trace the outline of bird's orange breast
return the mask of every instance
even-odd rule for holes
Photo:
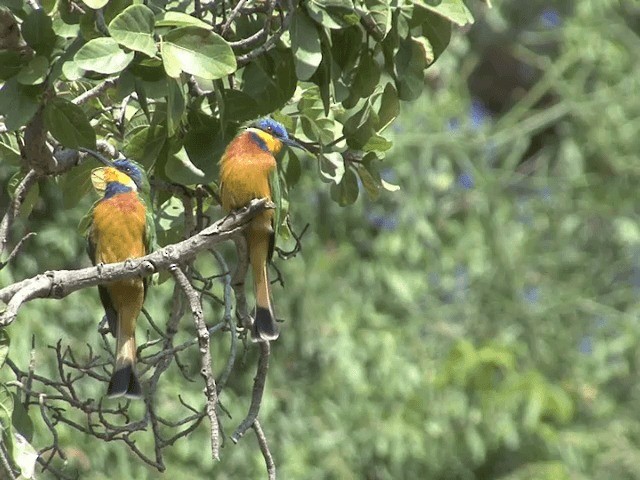
[[[145,245],[146,215],[145,205],[141,202],[136,192],[132,192],[118,194],[99,202],[95,207],[91,232],[91,236],[96,248],[96,263],[109,263],[120,262],[130,258],[143,256],[147,253]]]
[[[258,144],[253,140],[248,132],[244,132],[233,140],[227,148],[220,162],[221,198],[223,208],[228,211],[243,207],[255,198],[272,198],[269,184],[269,174],[276,166],[276,161],[273,155],[269,152],[260,148]]]

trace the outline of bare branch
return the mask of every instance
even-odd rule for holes
[[[13,322],[19,308],[24,302],[37,298],[62,298],[78,290],[117,280],[148,276],[159,270],[165,270],[174,264],[181,264],[195,257],[197,253],[209,248],[218,243],[237,237],[248,222],[259,212],[272,207],[266,199],[252,201],[248,206],[220,220],[187,240],[163,248],[146,256],[118,263],[101,265],[77,270],[66,270],[50,271],[0,289],[0,301],[7,303],[7,308],[0,315],[0,326],[5,326]]]
[[[34,232],[29,232],[20,240],[9,255],[6,261],[0,261],[0,271],[15,258],[20,251],[27,240],[32,237],[38,235]]]
[[[30,170],[19,184],[14,192],[13,199],[10,203],[7,211],[0,222],[0,256],[5,251],[8,240],[9,232],[18,213],[23,202],[24,202],[29,191],[38,180],[38,175],[34,170]]]
[[[204,319],[201,302],[197,292],[190,283],[186,275],[178,266],[174,265],[170,269],[177,283],[181,288],[188,300],[197,330],[199,350],[201,357],[201,368],[200,372],[205,382],[205,391],[207,399],[206,404],[206,411],[210,421],[211,442],[212,456],[213,460],[219,460],[219,451],[220,447],[219,436],[219,424],[216,409],[218,401],[216,385],[211,364],[212,362],[210,349],[209,334]]]
[[[83,104],[89,100],[98,96],[110,88],[117,86],[117,78],[112,79],[108,79],[80,95],[72,100],[72,103],[79,105]]]
[[[225,37],[225,36],[232,23],[240,13],[240,11],[243,7],[247,0],[239,0],[227,19],[220,32],[221,37]]]
[[[287,11],[282,21],[279,29],[260,46],[251,51],[246,54],[237,57],[237,62],[238,68],[244,66],[273,47],[284,33],[284,32],[289,30],[289,28],[295,8],[293,0],[286,0]],[[246,47],[247,45],[238,43],[234,46],[238,48]]]
[[[246,417],[237,428],[231,437],[233,442],[237,443],[247,430],[253,426],[257,418],[260,408],[265,386],[268,369],[270,353],[270,343],[267,341],[263,342],[259,342],[260,350],[260,357],[258,362],[257,373],[254,382],[251,404],[248,413]]]
[[[258,419],[256,419],[253,424],[253,428],[256,434],[258,442],[266,464],[268,475],[268,480],[276,480],[276,469],[275,464],[267,443],[266,437],[262,429]]]

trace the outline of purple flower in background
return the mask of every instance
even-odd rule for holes
[[[530,304],[533,304],[538,303],[540,294],[539,289],[537,286],[528,286],[523,289],[523,296],[526,302]]]
[[[460,187],[466,190],[470,190],[474,188],[475,184],[473,176],[470,173],[464,172],[458,176],[458,178],[457,182]]]
[[[579,346],[579,351],[583,354],[588,355],[592,354],[593,350],[593,340],[591,336],[587,335],[581,339]]]
[[[469,112],[469,116],[471,121],[472,128],[477,129],[481,127],[487,119],[490,119],[491,115],[489,111],[484,104],[484,103],[477,99],[474,99],[471,104]]]
[[[398,224],[398,220],[396,215],[382,215],[371,213],[367,215],[369,223],[377,229],[390,231],[395,229]]]
[[[539,17],[541,23],[544,27],[549,29],[558,27],[562,24],[562,20],[561,16],[557,10],[553,8],[548,8],[543,10]]]

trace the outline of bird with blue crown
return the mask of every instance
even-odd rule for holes
[[[273,254],[277,230],[280,225],[279,194],[280,189],[277,169],[276,156],[284,145],[292,147],[303,148],[299,143],[290,138],[284,126],[270,118],[263,118],[252,124],[237,135],[227,147],[220,160],[220,189],[221,203],[224,210],[229,212],[247,205],[254,199],[264,198],[275,201],[276,209],[263,211],[253,218],[245,231],[250,262],[252,270],[256,305],[252,330],[252,338],[257,341],[271,341],[279,337],[279,330],[273,309],[267,265]]]
[[[120,262],[143,256],[151,252],[155,243],[155,226],[148,200],[149,184],[144,169],[136,162],[128,159],[108,160],[95,152],[83,149],[105,165],[91,171],[92,184],[101,197],[93,206],[88,215],[88,225],[86,229],[88,244],[88,253],[94,265]],[[107,283],[98,287],[110,331],[116,338],[116,355],[115,366],[107,391],[109,397],[125,396],[132,398],[141,398],[142,391],[136,371],[136,350],[135,329],[137,319],[141,311],[150,279],[134,278]]]

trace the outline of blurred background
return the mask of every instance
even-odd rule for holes
[[[482,479],[523,480],[640,479],[639,351],[640,235],[637,188],[640,177],[640,4],[632,0],[531,1],[495,0],[493,10],[477,9],[475,26],[458,34],[432,69],[422,98],[406,105],[393,127],[394,146],[386,161],[385,179],[401,188],[372,201],[363,194],[354,206],[342,209],[332,202],[311,158],[303,159],[302,179],[290,193],[295,227],[311,223],[299,256],[278,262],[285,288],[274,287],[278,315],[284,319],[281,337],[274,345],[261,418],[281,479]],[[22,366],[28,365],[32,334],[36,339],[36,366],[43,372],[53,368],[54,354],[48,347],[61,339],[80,353],[95,332],[95,320],[101,316],[97,292],[89,289],[62,300],[28,303],[10,329],[13,361]],[[76,225],[94,199],[84,199],[76,208],[64,208],[55,183],[40,184],[42,198],[23,227],[39,232],[29,252],[0,273],[0,286],[51,269],[89,265]],[[167,477],[232,479],[265,477],[264,464],[255,439],[249,435],[236,445],[226,441],[218,464],[211,463],[207,426],[203,425],[167,451]],[[157,478],[160,474],[137,461],[122,444],[102,442],[62,428],[60,440],[80,479]],[[229,433],[247,412],[256,353],[249,348],[221,399],[233,418],[222,420]],[[202,401],[200,382],[184,386],[182,376],[169,370],[164,378],[158,402],[170,404],[180,392],[195,405]],[[165,318],[169,284],[152,290],[146,308],[157,318]],[[33,445],[50,441],[47,431],[36,423]],[[197,350],[184,359],[199,382]],[[0,185],[6,185],[13,169],[0,163]],[[222,367],[227,346],[211,341]],[[191,320],[182,320],[184,338],[195,335]],[[143,434],[137,438],[139,448],[152,448]]]

